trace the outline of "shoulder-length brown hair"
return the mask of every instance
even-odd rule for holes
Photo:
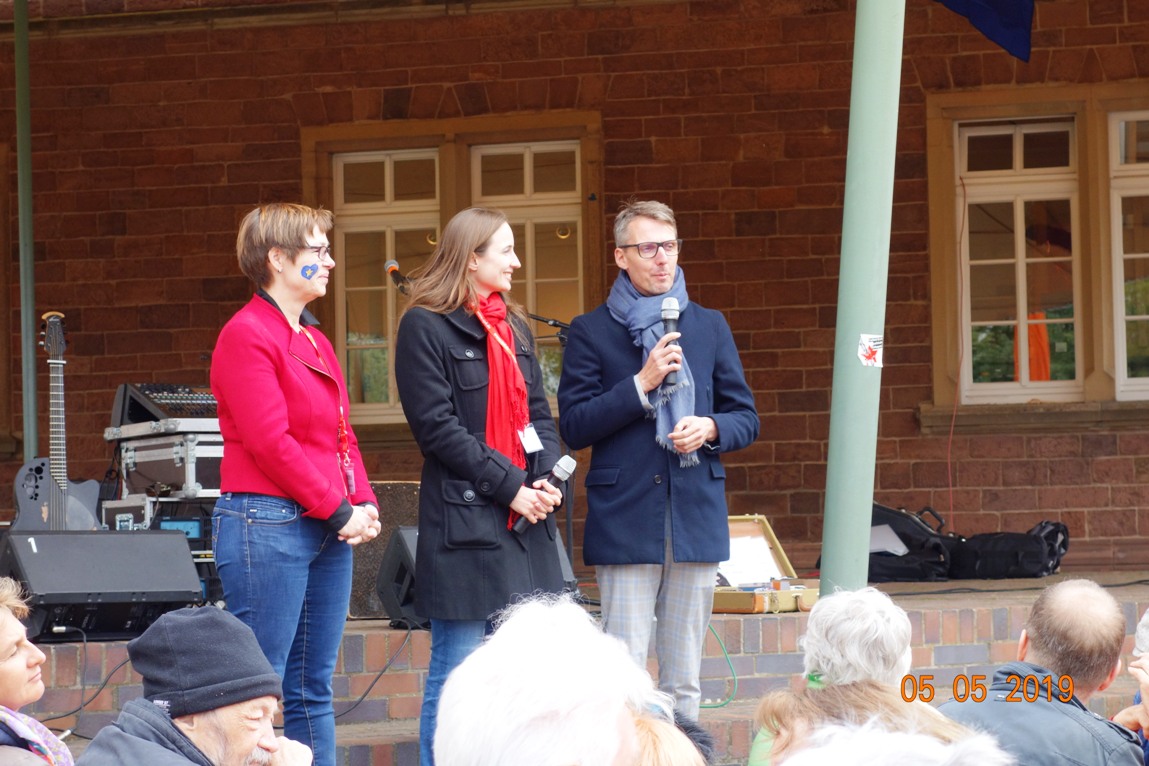
[[[468,264],[472,254],[483,255],[492,237],[508,220],[504,213],[493,209],[473,207],[461,211],[452,218],[443,229],[437,245],[427,262],[412,272],[408,308],[419,306],[440,314],[448,314],[463,306],[472,314],[479,299]],[[522,328],[527,328],[527,317],[524,309],[507,293],[501,293],[509,312],[520,318]]]

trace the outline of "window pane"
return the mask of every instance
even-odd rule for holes
[[[535,313],[567,323],[575,316],[581,313],[581,304],[579,298],[577,280],[566,281],[537,283],[535,287],[537,311]],[[542,334],[546,326],[536,329],[536,332]]]
[[[1013,165],[1013,137],[1011,132],[1004,134],[969,136],[967,142],[967,171],[973,172],[999,170],[1011,170]]]
[[[418,200],[432,200],[436,199],[437,178],[434,159],[429,158],[404,160],[397,159],[394,163],[394,197],[395,201]]]
[[[1069,199],[1032,201],[1026,202],[1024,206],[1025,233],[1027,242],[1043,252],[1044,257],[1064,257],[1070,254],[1072,245],[1071,224],[1071,209]]]
[[[1072,266],[1069,261],[1049,263],[1031,263],[1027,265],[1027,311],[1031,318],[1055,317],[1062,318],[1072,318],[1074,314],[1074,300]]]
[[[972,332],[972,370],[974,383],[1009,382],[1014,381],[1014,325],[976,326]]]
[[[520,195],[524,194],[524,158],[522,154],[483,154],[481,158],[481,192],[482,196]]]
[[[385,294],[382,289],[349,291],[346,296],[348,344],[353,346],[386,342]]]
[[[389,398],[388,348],[350,348],[348,354],[350,367],[347,379],[349,397],[352,403],[388,403]]]
[[[1123,251],[1125,255],[1149,253],[1149,195],[1140,197],[1126,197],[1122,199],[1122,229]]]
[[[1149,163],[1149,120],[1138,120],[1136,121],[1122,121],[1120,125],[1120,139],[1119,152],[1121,164],[1130,164]]]
[[[554,152],[536,153],[533,158],[534,170],[534,189],[535,193],[573,191],[576,187],[575,160],[575,151],[565,151],[563,152]]]
[[[1017,318],[1016,276],[1014,266],[1010,264],[1002,265],[973,265],[970,270],[970,286],[971,318],[973,322],[1002,321],[1011,321]]]
[[[382,264],[386,261],[385,248],[385,232],[351,232],[344,237],[344,252],[337,267],[342,266],[344,273],[344,282],[348,288],[375,287],[383,285],[385,277]]]
[[[1125,313],[1126,317],[1149,317],[1149,259],[1136,258],[1124,260],[1124,285]]]
[[[1022,134],[1023,168],[1029,169],[1040,168],[1069,167],[1070,163],[1070,134],[1068,130],[1052,132],[1028,132]]]
[[[386,190],[385,186],[386,172],[386,161],[373,162],[345,163],[343,167],[343,194],[344,202],[350,204],[355,203],[386,202]]]
[[[1126,339],[1126,366],[1128,378],[1149,378],[1149,321],[1143,320],[1126,321],[1125,325]]]
[[[1026,233],[1027,285],[1028,311],[1032,318],[1037,312],[1042,315],[1051,310],[1059,310],[1061,316],[1072,316],[1073,288],[1072,262],[1071,208],[1068,200],[1027,201],[1024,206]]]
[[[562,348],[555,342],[540,340],[537,345],[537,354],[542,372],[544,388],[548,397],[556,397],[562,366]]]
[[[536,223],[535,228],[535,257],[536,279],[577,278],[579,246],[577,224],[572,221],[551,223]]]
[[[1076,379],[1073,323],[1031,323],[1028,328],[1029,336],[1029,379],[1034,381],[1051,380],[1072,380]]]
[[[1042,318],[1053,313],[1067,317],[1073,317],[1073,289],[1071,263],[1067,260],[1049,263],[1028,263],[1026,268],[1027,290],[1027,311],[1031,318]]]
[[[434,248],[437,237],[436,229],[422,228],[408,230],[396,230],[394,234],[395,250],[393,257],[398,263],[400,267],[400,273],[405,276],[410,274],[427,260]]]
[[[528,259],[526,255],[527,244],[525,228],[525,224],[512,224],[511,227],[514,240],[515,251],[522,266],[513,274],[511,295],[515,300],[525,307],[528,312],[532,311],[532,305],[529,294],[528,283],[532,276],[528,271],[527,267]]]
[[[969,256],[971,261],[994,260],[1012,260],[1016,258],[1013,215],[1013,203],[1008,202],[975,204],[969,206]]]

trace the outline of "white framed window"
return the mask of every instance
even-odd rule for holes
[[[405,151],[338,154],[333,159],[335,229],[333,239],[338,266],[335,272],[336,335],[354,414],[383,419],[395,411],[398,403],[392,350],[404,300],[384,267],[391,260],[397,261],[401,273],[408,273],[429,256],[438,235],[439,213],[438,160],[435,151],[413,150]]]
[[[338,263],[334,283],[336,348],[344,365],[355,423],[394,423],[403,419],[394,378],[394,341],[406,299],[387,272],[387,262],[396,261],[400,273],[407,276],[424,263],[434,249],[442,223],[468,204],[502,209],[511,223],[522,268],[516,273],[512,293],[534,317],[567,323],[583,310],[585,237],[583,217],[581,148],[579,140],[497,144],[469,144],[460,139],[439,146],[385,151],[353,151],[331,154],[332,198],[337,225],[333,237]],[[561,369],[561,349],[555,330],[540,322],[535,327],[545,386],[553,398]]]
[[[1070,402],[1083,400],[1081,333],[1081,268],[1075,126],[1072,118],[956,123],[956,215],[961,263],[959,277],[961,324],[961,402],[966,404],[1041,401]]]
[[[555,396],[561,371],[561,346],[559,334],[541,320],[554,320],[568,324],[573,317],[582,312],[583,273],[581,252],[585,238],[581,218],[580,154],[578,141],[475,146],[471,149],[472,189],[475,204],[495,207],[507,214],[515,237],[516,251],[522,263],[511,293],[536,320],[537,352],[544,377],[544,385],[551,398]]]
[[[1111,113],[1108,123],[1111,221],[1111,236],[1113,256],[1115,330],[1114,334],[1116,394],[1118,400],[1149,399],[1149,111]]]
[[[920,402],[916,413],[923,433],[1063,432],[1067,428],[1133,428],[1149,422],[1149,287],[1149,251],[1146,217],[1149,206],[1149,93],[1131,81],[1098,84],[976,90],[928,95],[926,115],[932,382],[932,399]]]

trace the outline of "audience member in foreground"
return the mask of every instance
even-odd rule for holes
[[[542,596],[513,605],[501,614],[496,631],[451,673],[441,695],[434,747],[437,766],[633,766],[639,754],[635,715],[648,715],[671,721],[671,699],[656,690],[649,674],[632,660],[624,644],[602,632],[590,615],[567,596]]]
[[[45,690],[42,671],[46,658],[43,652],[28,640],[25,627],[20,621],[28,615],[28,609],[22,597],[20,583],[4,576],[0,581],[0,765],[9,766],[26,763],[56,766],[72,766],[72,758],[66,746],[44,726],[33,718],[19,712],[20,708],[40,700]]]
[[[263,653],[252,630],[228,612],[211,606],[176,610],[163,615],[127,647],[132,666],[142,678],[144,697],[126,703],[115,723],[103,728],[76,762],[80,766],[310,766],[313,758],[307,745],[275,735],[272,723],[282,696],[280,679]]]
[[[1091,764],[1141,766],[1144,758],[1135,735],[1123,726],[1093,713],[1085,706],[1091,696],[1109,687],[1120,671],[1126,623],[1121,607],[1109,593],[1092,581],[1072,578],[1050,586],[1039,595],[1018,641],[1017,660],[996,669],[985,701],[946,702],[939,709],[954,720],[995,735],[1002,747],[1024,764]]]
[[[634,766],[706,766],[707,762],[694,741],[678,726],[664,719],[649,715],[638,715],[635,719],[635,723],[639,755]]]
[[[1137,659],[1130,663],[1128,670],[1138,682],[1141,688],[1134,696],[1133,705],[1115,716],[1114,720],[1137,732],[1140,746],[1143,752],[1145,763],[1149,766],[1149,740],[1146,736],[1146,730],[1149,730],[1149,711],[1141,704],[1149,699],[1145,688],[1149,683],[1149,609],[1141,617],[1135,632],[1135,644],[1132,653]]]
[[[945,742],[927,734],[886,730],[871,722],[861,726],[830,724],[818,728],[807,737],[804,746],[785,759],[785,766],[825,766],[829,764],[849,764],[853,766],[903,766],[908,763],[917,766],[1011,766],[1016,761],[997,746],[992,737],[982,734],[975,734],[950,742]]]
[[[911,628],[907,615],[886,595],[871,587],[856,591],[840,591],[819,600],[810,612],[806,633],[799,641],[804,652],[806,686],[802,691],[782,690],[765,695],[759,706],[756,721],[761,728],[752,746],[748,766],[770,766],[795,747],[800,747],[807,732],[826,723],[861,724],[874,719],[887,730],[918,732],[947,743],[968,736],[971,732],[947,719],[923,701],[906,702],[901,695],[901,680],[909,672]]]

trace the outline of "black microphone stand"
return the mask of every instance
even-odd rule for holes
[[[565,349],[568,339],[568,332],[570,329],[570,325],[559,320],[528,313],[527,317],[556,329],[555,337],[559,340],[560,346]]]
[[[565,500],[566,512],[565,526],[566,532],[565,546],[568,560],[573,573],[574,566],[573,561],[573,508],[575,496],[575,477],[573,474],[567,482],[568,488],[567,496]],[[556,319],[528,313],[527,316],[533,320],[554,328],[556,331],[553,337],[557,338],[561,348],[565,350],[569,337],[570,325]],[[568,454],[565,445],[562,445],[563,454]],[[582,596],[578,592],[576,583],[576,594]]]

